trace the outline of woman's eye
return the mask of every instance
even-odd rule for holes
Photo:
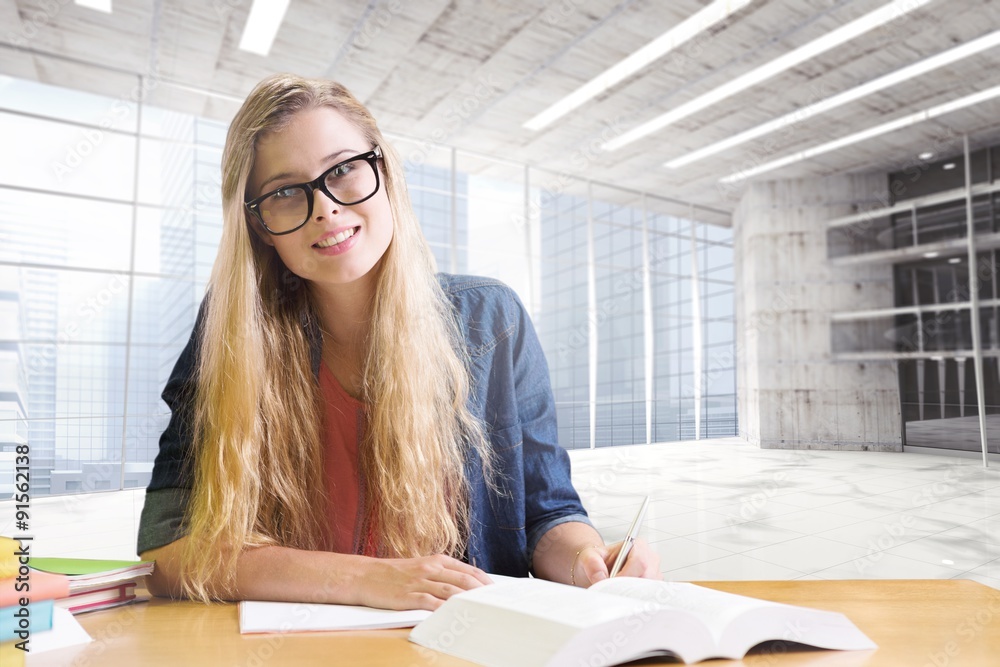
[[[273,196],[274,198],[279,199],[294,197],[298,192],[298,188],[285,188],[275,192]]]
[[[331,176],[336,177],[342,177],[346,175],[351,172],[354,168],[353,163],[344,163],[346,164],[337,165],[331,173]]]

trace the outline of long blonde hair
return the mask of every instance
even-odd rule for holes
[[[441,553],[460,557],[466,550],[469,532],[468,484],[463,470],[469,449],[477,451],[488,476],[490,459],[483,426],[468,410],[469,388],[468,357],[454,313],[435,277],[435,263],[412,210],[399,159],[364,106],[338,83],[283,74],[264,79],[251,93],[230,125],[222,160],[223,233],[211,278],[200,341],[194,424],[193,488],[186,516],[188,541],[182,556],[182,585],[185,596],[208,601],[213,595],[206,584],[219,576],[231,591],[240,549],[273,544],[304,549],[324,549],[329,535],[320,427],[322,418],[319,388],[312,367],[309,329],[316,330],[317,314],[305,282],[292,274],[271,247],[258,238],[243,204],[259,136],[286,126],[298,112],[321,106],[334,108],[359,129],[371,145],[382,148],[382,177],[393,216],[393,238],[379,265],[361,390],[367,417],[359,457],[366,523],[375,526],[381,554],[402,558]]]

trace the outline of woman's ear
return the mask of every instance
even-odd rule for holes
[[[254,234],[265,244],[274,247],[274,242],[269,233],[263,228],[259,222],[251,218],[246,222]]]

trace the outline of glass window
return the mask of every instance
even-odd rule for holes
[[[35,189],[43,189],[55,193],[105,198],[125,202],[131,201],[134,189],[135,137],[100,128],[89,128],[58,121],[35,118],[8,112],[0,112],[0,133],[5,139],[5,153],[20,156],[18,160],[0,159],[0,184]],[[73,215],[71,209],[63,215]]]
[[[79,198],[56,192],[29,192],[8,188],[0,181],[0,261],[49,265],[55,267],[67,267],[121,271],[129,271],[132,225],[132,207],[124,203],[111,203]]]
[[[43,83],[0,75],[0,108],[65,121],[124,132],[134,132],[138,107],[126,97],[114,99],[101,95],[49,85]],[[116,76],[124,91],[137,82],[134,76],[128,76],[124,80]],[[101,75],[108,82],[106,72]],[[43,56],[35,56],[50,61]]]
[[[187,341],[218,250],[222,227],[219,160],[228,124],[163,109],[136,106],[119,100],[0,76],[0,128],[17,160],[0,163],[0,404],[0,454],[30,442],[37,495],[146,486],[169,413],[159,396],[179,353]],[[549,366],[558,417],[558,437],[563,447],[590,447],[592,430],[600,447],[646,442],[647,399],[652,411],[654,441],[694,437],[696,416],[701,418],[701,435],[735,435],[731,231],[695,223],[703,337],[696,342],[692,319],[691,222],[660,200],[646,209],[636,193],[587,183],[425,143],[396,141],[415,211],[440,270],[497,277],[515,289],[533,317]],[[692,395],[694,344],[703,344],[704,398],[699,416]],[[646,230],[653,340],[645,340],[644,223]],[[8,457],[0,456],[0,496],[10,491]],[[652,344],[652,394],[646,396],[647,348]],[[597,405],[590,406],[591,364],[597,372]],[[597,297],[593,324],[589,313],[591,271]],[[591,331],[597,334],[596,359],[591,359]],[[988,336],[997,320],[986,314]]]
[[[133,108],[116,124],[87,128],[105,112],[117,110],[120,100],[2,79],[6,112],[0,112],[0,130],[17,141],[31,141],[31,150],[13,147],[23,159],[0,169],[0,262],[0,291],[7,324],[0,332],[0,385],[15,385],[14,400],[0,403],[0,452],[13,450],[19,442],[31,444],[33,493],[39,495],[146,486],[168,412],[159,397],[168,374],[189,335],[217,247],[221,225],[217,146],[199,146],[199,138],[224,135],[226,124],[149,108],[143,128],[161,137],[136,141]],[[136,150],[140,157],[140,192],[134,192]],[[52,120],[22,115],[26,111]]]

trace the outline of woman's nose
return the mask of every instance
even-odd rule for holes
[[[318,187],[313,192],[313,218],[318,220],[328,216],[336,215],[341,210],[341,206]]]

